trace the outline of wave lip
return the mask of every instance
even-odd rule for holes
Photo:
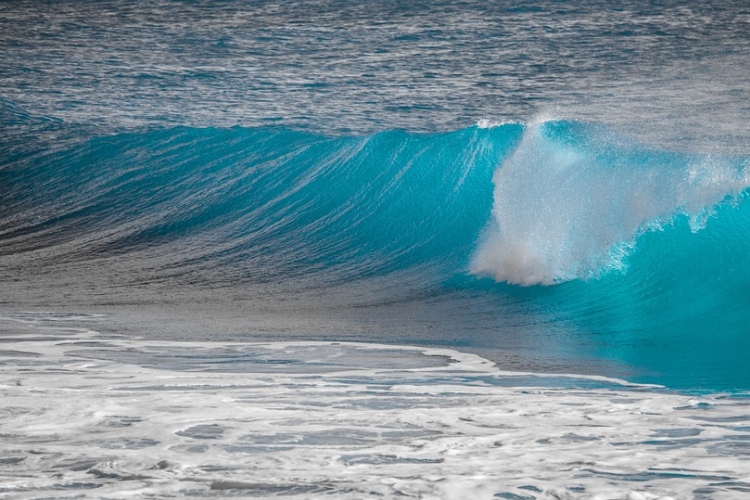
[[[665,152],[644,148],[593,125],[569,121],[544,121],[528,126],[518,147],[494,174],[494,201],[491,220],[470,264],[470,271],[476,275],[489,275],[499,282],[523,285],[549,285],[570,280],[595,278],[608,271],[625,269],[627,257],[641,234],[662,228],[680,214],[688,215],[693,231],[701,229],[720,203],[737,203],[742,192],[750,186],[750,172],[744,159]]]

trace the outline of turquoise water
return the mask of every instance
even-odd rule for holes
[[[473,351],[517,369],[622,374],[631,380],[696,391],[749,390],[750,229],[747,102],[747,11],[731,3],[690,6],[628,2],[613,10],[597,2],[535,2],[522,7],[502,3],[280,2],[152,2],[139,7],[114,2],[55,2],[39,7],[33,1],[3,5],[0,29],[0,306],[9,311],[130,309],[136,316],[146,306],[162,311],[164,320],[210,307],[217,326],[227,314],[248,319],[216,331],[300,339],[340,339],[451,346]]]

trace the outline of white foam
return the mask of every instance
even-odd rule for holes
[[[488,129],[500,127],[507,125],[514,124],[518,124],[518,121],[506,120],[494,120],[487,118],[482,118],[476,123],[476,127],[482,129]]]
[[[728,198],[735,198],[750,185],[750,170],[736,159],[706,156],[681,156],[636,150],[628,144],[612,149],[621,139],[602,132],[589,131],[589,136],[576,138],[589,144],[569,143],[553,136],[554,122],[542,121],[529,124],[519,147],[495,173],[493,180],[495,186],[492,219],[470,266],[473,273],[520,285],[551,284],[567,280],[595,278],[608,271],[624,269],[626,257],[635,244],[636,238],[645,231],[659,229],[679,214],[689,214],[693,229],[699,229],[713,212],[715,206]]]
[[[366,497],[444,499],[554,499],[690,498],[698,490],[713,499],[742,499],[750,486],[750,400],[717,395],[698,398],[602,379],[542,377],[503,372],[478,356],[443,349],[328,342],[238,343],[153,341],[99,334],[89,329],[56,326],[24,316],[27,333],[5,334],[0,359],[0,427],[3,435],[0,456],[0,496],[7,498],[225,497],[230,496],[359,499]]]

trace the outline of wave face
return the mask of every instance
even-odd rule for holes
[[[420,335],[425,342],[496,348],[575,352],[574,356],[611,360],[638,368],[632,379],[680,386],[722,388],[750,387],[750,370],[745,361],[750,348],[746,325],[750,323],[750,206],[743,202],[750,179],[745,157],[677,153],[645,147],[594,124],[560,120],[475,126],[452,132],[422,135],[393,130],[366,136],[329,137],[280,128],[171,128],[62,140],[64,124],[5,110],[24,135],[38,125],[37,135],[5,141],[0,172],[0,277],[6,288],[5,304],[47,306],[63,300],[85,306],[110,303],[232,301],[292,310],[318,310],[317,317],[352,307],[369,332],[389,331],[392,336]],[[330,332],[330,324],[306,329],[313,335]],[[52,134],[57,148],[33,139]]]
[[[490,211],[492,170],[522,133],[520,124],[494,129],[473,128],[445,134],[415,135],[397,131],[362,137],[325,137],[282,129],[206,129],[180,128],[95,138],[59,153],[24,156],[2,171],[4,186],[0,227],[4,256],[51,248],[55,259],[84,260],[127,254],[152,258],[151,251],[158,247],[158,258],[170,260],[167,265],[154,264],[155,277],[165,270],[195,273],[208,283],[218,280],[234,283],[294,280],[304,277],[314,280],[351,280],[421,267],[461,270]]]

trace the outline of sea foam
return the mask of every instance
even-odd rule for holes
[[[98,327],[113,328],[106,317],[16,314],[0,318],[0,327],[13,349],[0,350],[0,387],[3,446],[0,455],[0,494],[5,498],[126,498],[136,496],[213,498],[231,496],[354,499],[368,498],[513,499],[533,500],[613,498],[648,499],[688,498],[698,490],[713,499],[741,499],[748,491],[748,399],[723,395],[688,396],[605,378],[505,372],[480,357],[447,349],[339,342],[167,342],[94,331]]]
[[[495,172],[493,180],[495,186],[492,218],[471,264],[471,271],[476,274],[493,276],[496,280],[522,285],[551,284],[578,278],[585,279],[596,277],[607,271],[625,269],[627,255],[643,232],[660,229],[678,214],[689,215],[693,231],[703,227],[717,204],[736,201],[740,193],[750,185],[750,174],[745,161],[737,158],[691,155],[660,151],[639,146],[599,127],[571,121],[543,121],[528,125],[518,147]]]

